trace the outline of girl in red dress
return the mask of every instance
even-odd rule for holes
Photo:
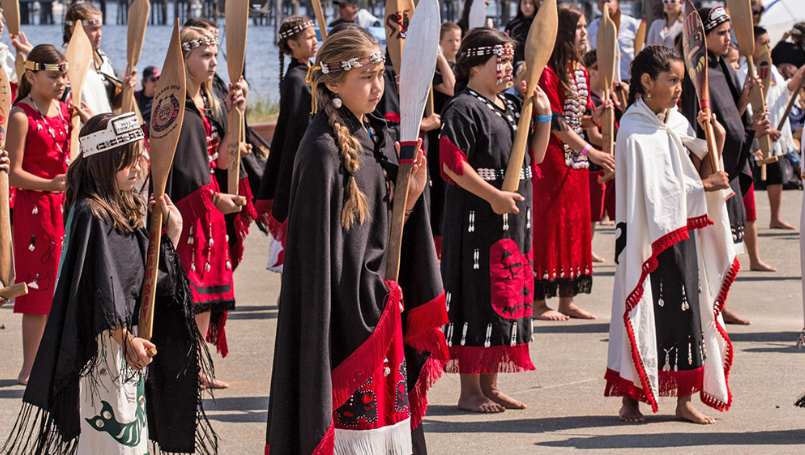
[[[548,65],[542,75],[539,84],[550,100],[553,113],[552,134],[543,162],[534,168],[534,238],[535,288],[534,319],[565,320],[571,317],[592,319],[596,317],[573,304],[573,297],[580,292],[590,293],[592,285],[592,264],[588,159],[606,170],[614,170],[614,158],[594,148],[581,137],[582,129],[594,128],[600,121],[602,109],[597,109],[591,117],[584,114],[592,106],[589,91],[587,72],[581,62],[587,39],[586,19],[578,8],[564,4],[559,7],[559,28],[554,50]],[[547,307],[546,298],[560,296],[558,312]]]
[[[69,147],[71,109],[60,100],[67,85],[67,64],[63,55],[52,45],[38,45],[29,54],[17,94],[15,107],[11,110],[6,144],[10,160],[9,184],[17,189],[15,201],[15,217],[13,225],[16,280],[27,284],[29,291],[27,295],[16,298],[14,312],[23,314],[22,326],[23,342],[23,364],[17,381],[26,385],[45,325],[53,296],[64,234],[62,215],[65,185],[65,176],[69,162]]]

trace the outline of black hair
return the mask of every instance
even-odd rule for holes
[[[462,40],[456,64],[456,93],[464,89],[468,84],[472,68],[483,65],[491,58],[496,57],[492,54],[479,56],[466,56],[467,50],[479,47],[501,45],[511,45],[516,48],[517,42],[501,31],[492,28],[484,27],[479,27],[471,30]]]
[[[682,55],[675,50],[666,46],[656,44],[645,47],[635,58],[631,64],[631,73],[633,82],[630,87],[628,103],[630,106],[636,101],[638,93],[641,97],[647,94],[641,82],[643,74],[648,74],[652,80],[656,80],[660,73],[670,71],[672,62],[677,61],[684,62]]]
[[[753,29],[755,40],[759,36],[766,34],[768,34],[768,30],[762,27],[758,26],[754,26]]]
[[[583,64],[588,71],[598,68],[595,66],[597,63],[597,51],[594,49],[589,51],[584,55],[583,60]]]

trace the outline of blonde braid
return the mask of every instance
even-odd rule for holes
[[[367,198],[357,185],[354,175],[359,169],[360,165],[359,155],[362,150],[360,143],[351,135],[349,129],[345,126],[337,109],[333,106],[329,92],[324,86],[319,86],[319,102],[322,106],[328,118],[328,122],[334,133],[342,164],[347,174],[347,184],[345,190],[345,198],[341,215],[341,224],[347,232],[357,220],[358,225],[363,224],[369,215]]]

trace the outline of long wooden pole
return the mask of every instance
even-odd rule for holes
[[[226,0],[226,25],[227,61],[230,83],[235,84],[241,78],[243,71],[248,24],[248,12],[249,2],[245,0]],[[241,155],[240,151],[243,132],[243,112],[233,106],[228,115],[228,132],[229,140],[227,145],[228,151],[228,193],[238,195],[240,177]]]
[[[603,14],[597,36],[597,49],[599,73],[602,81],[603,89],[603,99],[605,103],[611,99],[611,89],[616,72],[620,68],[616,68],[617,36],[618,31],[615,23],[611,18],[608,12],[608,8],[604,8]],[[614,156],[614,108],[604,108],[601,122],[603,141],[603,151]],[[599,178],[597,182],[601,183],[614,179],[614,172],[608,172],[603,176]]]
[[[11,36],[19,36],[20,30],[19,0],[0,0],[0,5],[4,9],[3,14],[5,18],[8,31]],[[24,67],[25,57],[17,50],[15,58],[15,69],[17,74],[18,80],[20,80],[24,71]]]
[[[69,43],[66,50],[65,55],[68,65],[68,78],[70,82],[71,90],[71,104],[80,108],[82,88],[93,59],[93,51],[92,44],[89,39],[84,30],[82,22],[77,20]],[[80,116],[74,115],[71,119],[70,161],[75,161],[78,156],[79,150],[79,142],[78,137]]]
[[[312,0],[313,7],[316,18],[319,25],[320,34],[322,39],[322,41],[327,38],[328,34],[327,30],[327,26],[325,18],[320,0]],[[277,27],[279,30],[279,22]],[[278,0],[276,1],[282,1]]]

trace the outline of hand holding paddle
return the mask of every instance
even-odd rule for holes
[[[558,27],[558,12],[555,0],[544,0],[530,27],[525,46],[525,57],[527,72],[527,87],[524,93],[525,97],[512,146],[512,150],[504,177],[502,191],[517,192],[520,182],[520,173],[523,166],[533,112],[533,94],[545,67],[553,51]]]

